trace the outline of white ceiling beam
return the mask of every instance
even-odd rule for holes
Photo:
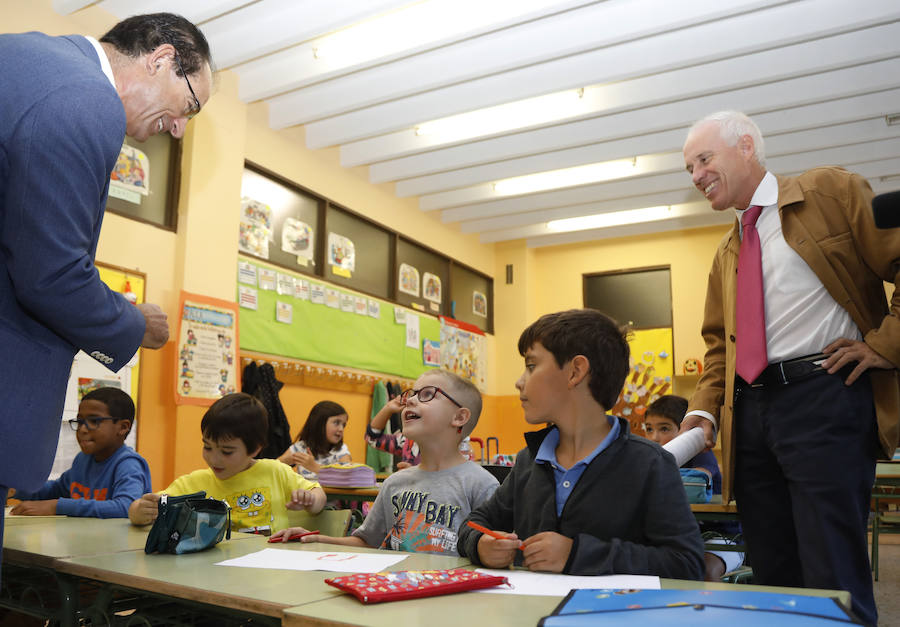
[[[364,73],[375,66],[408,68],[420,59],[431,56],[430,49],[445,47],[464,40],[464,50],[477,43],[477,36],[524,22],[535,21],[544,16],[586,4],[590,0],[556,0],[550,4],[537,10],[523,3],[517,11],[492,11],[491,21],[472,20],[466,30],[425,43],[414,43],[400,52],[373,56],[365,61],[349,65],[329,63],[328,59],[316,59],[313,50],[318,42],[313,41],[278,52],[234,68],[241,75],[240,98],[249,102],[304,88],[302,93],[311,95],[291,104],[303,117],[297,123],[303,123],[324,116],[318,111],[323,107],[342,107],[341,103],[346,99],[349,104],[360,100],[360,89],[373,97],[385,87],[379,79],[361,85],[360,80],[383,71],[381,67]],[[401,4],[410,4],[410,0],[401,3],[396,0],[381,0],[382,13]],[[361,3],[357,0],[349,0],[359,8],[364,7],[371,13],[371,2]],[[442,68],[435,76],[441,76],[449,71],[459,71],[455,65]],[[444,10],[458,11],[451,0],[444,0]],[[320,97],[315,96],[323,83],[330,85]],[[330,80],[353,73],[351,78],[336,82]],[[407,89],[414,89],[407,78],[404,82]],[[320,29],[319,36],[328,34]],[[343,90],[344,83],[352,85]],[[415,89],[424,87],[418,82]],[[336,85],[337,93],[330,91]],[[347,20],[348,24],[358,20]],[[401,63],[391,64],[399,59]],[[424,32],[428,25],[423,25]]]
[[[674,161],[658,162],[653,166],[648,165],[641,171],[646,174],[651,168],[680,170],[683,166],[680,146],[686,134],[682,128],[671,131],[633,139],[608,142],[602,145],[592,145],[540,154],[400,181],[396,186],[396,194],[401,197],[426,194],[465,187],[485,182],[585,164],[635,157],[660,146],[677,149]],[[887,126],[882,117],[845,124],[776,135],[765,133],[767,154],[772,155],[845,145],[900,135],[900,126]]]
[[[679,204],[671,201],[679,197],[669,194],[629,198],[572,207],[562,207],[557,209],[531,214],[506,216],[499,218],[478,221],[483,228],[466,228],[466,222],[462,226],[463,232],[481,232],[480,242],[486,243],[534,237],[553,234],[547,227],[547,221],[560,219],[592,215],[614,211],[618,211],[670,204],[677,215],[684,215],[683,208],[688,206],[700,208],[705,207],[708,212],[714,213],[705,200],[696,200],[692,202]],[[887,173],[900,172],[900,158],[894,158],[846,164],[847,169],[860,174],[869,179],[875,194],[900,187],[897,182],[883,182],[878,179]],[[508,227],[503,225],[503,219],[515,220],[518,224]],[[786,173],[793,176],[806,168]]]
[[[681,147],[684,137],[676,138],[677,133],[683,133],[701,113],[737,107],[753,116],[765,134],[888,114],[900,109],[900,89],[872,92],[891,84],[900,85],[900,60],[893,59],[862,68],[849,68],[651,107],[485,140],[370,165],[370,180],[377,183],[409,178],[481,163],[495,162],[539,152],[597,143],[613,146],[611,150],[634,154],[669,150]],[[654,148],[648,148],[646,138],[651,142],[654,136],[660,136],[660,144]],[[627,148],[627,141],[635,141],[635,148]]]
[[[666,0],[645,0],[639,3],[614,0],[594,4],[472,38],[455,45],[449,45],[349,76],[345,80],[324,82],[275,99],[271,103],[275,111],[288,110],[293,111],[292,124],[305,123],[425,91],[471,80],[525,66],[536,64],[674,30],[709,20],[712,16],[721,17],[773,3],[754,0],[724,3],[707,0],[677,6]],[[627,60],[628,50],[624,50],[619,62],[641,68],[649,63],[644,57]],[[700,55],[709,60],[711,52],[705,45]],[[691,47],[689,56],[698,57],[697,47]],[[591,73],[601,77],[602,69],[598,66]],[[529,89],[536,90],[542,87],[533,85]],[[499,92],[494,98],[503,99]],[[423,145],[434,142],[426,139]],[[608,24],[617,24],[614,30]],[[294,84],[288,76],[286,82]]]
[[[430,119],[494,104],[501,98],[504,102],[564,89],[614,80],[618,82],[593,88],[597,98],[606,103],[605,111],[625,110],[638,103],[644,106],[708,93],[712,86],[723,91],[882,58],[888,58],[896,53],[896,41],[900,33],[900,24],[890,23],[842,34],[665,72],[665,74],[627,80],[629,73],[607,70],[628,64],[616,46],[547,62],[460,84],[432,90],[325,119],[307,125],[307,145],[312,148],[329,146],[406,128],[422,120],[422,111],[428,111]],[[668,58],[679,48],[661,47],[661,41],[677,35],[682,37],[681,46],[696,50],[698,39],[684,37],[685,29],[639,42],[635,54]],[[292,124],[298,112],[280,107],[277,100],[273,100],[270,109],[270,124],[277,128]],[[750,42],[758,38],[746,38],[746,29],[740,29],[741,37],[731,37],[733,53],[735,41]],[[900,4],[892,3],[893,17],[900,16]]]
[[[411,0],[315,0],[265,0],[261,2],[252,3],[242,9],[204,25],[204,32],[222,59],[221,67],[230,67],[248,63],[235,69],[241,74],[241,91],[245,90],[244,77],[252,83],[261,78],[253,72],[257,67],[262,74],[270,66],[274,72],[281,71],[293,72],[314,62],[310,47],[300,47],[283,50],[325,35],[357,22],[408,4]],[[303,65],[283,67],[285,58]],[[270,80],[288,80],[287,76],[275,74]],[[259,61],[249,62],[260,57]]]
[[[102,0],[100,7],[121,19],[132,15],[162,12],[168,12],[181,15],[192,22],[199,25],[206,21],[233,10],[243,5],[247,4],[247,0],[193,0],[186,2],[179,0],[143,0],[138,3],[131,0]]]

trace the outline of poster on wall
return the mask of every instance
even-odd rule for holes
[[[177,356],[176,403],[208,406],[221,397],[240,389],[238,362],[238,310],[236,304],[204,296],[182,292],[177,340]]]
[[[442,300],[442,290],[441,279],[437,276],[429,272],[425,272],[422,279],[423,295],[426,299],[436,304],[440,304]]]
[[[272,210],[267,204],[245,197],[241,200],[241,215],[239,227],[239,250],[265,259],[269,257],[268,251],[269,241],[272,237]]]
[[[309,265],[313,259],[314,251],[314,231],[310,225],[293,217],[286,217],[282,230],[282,250],[293,255],[296,255],[298,263],[303,266]]]
[[[473,314],[482,317],[487,317],[487,299],[484,293],[473,291]]]
[[[440,315],[440,343],[441,363],[442,367],[453,372],[475,384],[480,390],[484,391],[486,387],[486,358],[485,337],[482,331],[473,325]]]
[[[148,156],[142,151],[127,144],[123,144],[115,166],[111,174],[110,187],[110,195],[140,205],[142,196],[147,196],[149,192],[150,180],[150,162]]]
[[[328,259],[331,266],[333,274],[347,278],[351,278],[352,274],[355,270],[355,246],[351,239],[330,231],[328,238]]]
[[[419,297],[419,271],[414,267],[405,263],[401,263],[399,270],[399,276],[398,287],[399,291],[414,297]]]

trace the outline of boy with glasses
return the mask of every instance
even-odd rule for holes
[[[147,462],[124,442],[132,427],[135,411],[134,404],[128,394],[117,388],[106,387],[93,390],[85,395],[79,405],[77,417],[68,421],[78,441],[81,451],[74,459],[72,467],[55,480],[48,481],[37,491],[17,491],[14,497],[22,501],[10,511],[15,515],[60,515],[105,518],[123,518],[128,516],[128,509],[132,502],[151,489],[150,471]]]
[[[473,509],[491,496],[498,484],[497,480],[480,466],[463,458],[459,453],[460,441],[472,432],[480,415],[482,404],[480,393],[472,383],[446,370],[432,370],[419,377],[413,390],[408,390],[401,396],[403,407],[401,412],[404,436],[418,443],[421,456],[420,464],[394,473],[386,479],[363,524],[348,537],[309,535],[302,538],[303,542],[320,542],[406,551],[458,555],[457,544],[460,525]],[[294,527],[272,536],[287,541],[293,536],[305,532],[304,528]]]

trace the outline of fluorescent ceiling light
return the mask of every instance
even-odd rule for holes
[[[584,88],[553,93],[455,115],[427,122],[415,127],[416,135],[429,137],[442,142],[462,140],[483,135],[488,135],[576,116],[588,110],[584,98]]]
[[[548,230],[556,232],[566,232],[586,230],[661,220],[671,216],[671,206],[656,206],[647,208],[605,213],[587,216],[556,220],[551,221],[547,223]]]
[[[499,180],[494,183],[494,190],[496,194],[501,196],[525,194],[552,189],[562,188],[633,176],[641,173],[643,169],[641,162],[636,158],[596,163]]]
[[[559,0],[425,0],[355,24],[314,41],[312,45],[314,57],[334,68],[346,66],[392,55],[408,50],[419,48],[433,42],[439,45],[456,36],[466,35],[482,27],[505,22],[519,15],[524,15],[557,4]]]

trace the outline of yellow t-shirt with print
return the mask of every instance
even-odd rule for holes
[[[319,487],[318,483],[306,479],[297,473],[289,466],[277,460],[269,459],[259,459],[249,468],[225,480],[219,480],[209,468],[198,470],[178,478],[162,492],[174,496],[206,491],[207,497],[225,500],[231,507],[232,528],[237,530],[255,528],[263,532],[267,528],[274,532],[288,526],[286,503],[290,501],[292,491],[298,489],[310,490]]]

